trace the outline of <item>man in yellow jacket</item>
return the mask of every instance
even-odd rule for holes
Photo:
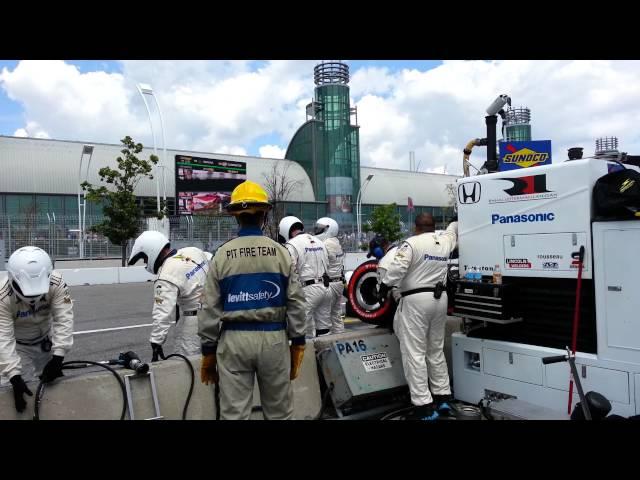
[[[266,419],[291,419],[293,414],[293,399],[291,381],[299,374],[305,347],[305,298],[288,250],[262,234],[262,230],[271,207],[267,194],[260,185],[246,180],[233,191],[227,211],[236,217],[240,228],[238,236],[220,247],[211,262],[204,289],[202,308],[198,314],[199,334],[202,345],[201,381],[206,384],[219,382],[221,419],[250,419],[255,375],[258,382],[263,412]]]

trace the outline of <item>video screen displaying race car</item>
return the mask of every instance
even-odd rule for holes
[[[212,214],[222,212],[230,200],[230,192],[179,192],[178,199],[178,214]]]
[[[224,208],[229,202],[231,193],[235,187],[247,179],[246,168],[246,163],[219,159],[196,157],[181,155],[175,155],[176,165],[176,179],[177,213],[187,215],[210,215],[224,212]]]

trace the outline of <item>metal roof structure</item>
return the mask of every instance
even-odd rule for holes
[[[0,136],[0,193],[31,193],[76,195],[77,191],[79,162],[84,144],[95,145],[88,179],[93,184],[99,183],[98,170],[105,166],[116,167],[116,158],[120,155],[121,145],[90,142]],[[446,188],[446,184],[455,183],[457,176],[368,167],[362,166],[361,179],[371,174],[375,175],[362,196],[362,204],[384,204],[395,203],[405,206],[410,195],[415,205],[434,206],[447,206],[451,203]],[[166,182],[166,194],[171,197],[175,196],[175,155],[194,156],[224,160],[246,162],[248,179],[261,184],[276,162],[291,162],[287,160],[172,149],[167,149]],[[292,179],[301,181],[302,188],[296,191],[288,201],[314,202],[315,198],[311,182],[303,167],[292,161],[288,173]],[[156,193],[156,181],[145,179],[138,186],[136,193],[141,196],[155,197]],[[146,158],[153,153],[153,148],[145,148],[141,157]],[[162,151],[157,154],[162,161]]]

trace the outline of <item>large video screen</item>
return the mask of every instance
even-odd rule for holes
[[[176,185],[176,198],[178,214],[189,215],[209,215],[223,211],[224,207],[229,203],[231,193],[236,186],[246,180],[246,163],[226,160],[176,155],[175,159]]]

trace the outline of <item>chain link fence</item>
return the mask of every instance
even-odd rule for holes
[[[84,244],[84,256],[80,257],[80,240],[78,220],[77,216],[57,216],[53,214],[41,215],[0,216],[0,239],[4,244],[6,259],[17,249],[29,245],[40,247],[49,253],[52,259],[69,260],[75,259],[84,260],[121,259],[121,246],[112,244],[105,236],[89,232],[90,228],[105,218],[101,216],[87,216]],[[173,247],[178,248],[194,246],[213,253],[219,246],[237,235],[238,227],[234,217],[222,215],[218,216],[168,216],[169,228],[169,237]],[[357,233],[350,231],[340,232],[339,239],[345,252],[363,252],[362,245],[367,246],[370,239],[374,236],[373,232],[363,232],[361,238],[357,239]],[[148,218],[142,218],[139,225],[139,233],[151,228]],[[407,226],[403,225],[403,237],[411,234]],[[128,243],[127,256],[133,243],[133,239]]]
[[[84,241],[84,256],[80,257],[80,241],[78,216],[57,216],[49,215],[0,216],[0,239],[4,245],[4,253],[6,259],[16,250],[27,245],[40,247],[49,253],[52,259],[68,260],[75,259],[89,260],[116,259],[121,258],[121,246],[112,244],[106,237],[89,231],[92,226],[102,221],[104,217],[86,216],[86,231]],[[234,218],[229,216],[203,217],[173,216],[168,218],[170,227],[170,240],[175,247],[195,246],[212,252],[221,244],[237,235],[237,224]],[[139,233],[149,228],[148,219],[142,218],[138,229]],[[133,243],[133,238],[128,244],[127,255]]]
[[[80,258],[78,216],[57,216],[52,214],[40,215],[0,216],[0,238],[4,241],[5,253],[7,257],[18,248],[29,245],[40,247],[49,253],[52,258]],[[120,253],[120,247],[112,244],[105,238],[99,235],[87,233],[85,237],[85,258],[92,259],[119,257]],[[101,221],[101,218],[93,217],[86,217],[87,228]]]

